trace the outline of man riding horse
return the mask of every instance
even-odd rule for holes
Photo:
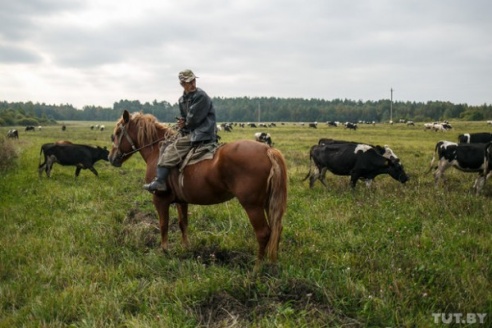
[[[180,115],[177,124],[180,129],[181,135],[172,143],[165,148],[160,155],[157,167],[157,177],[151,182],[142,187],[150,192],[167,190],[166,180],[169,174],[171,168],[177,166],[185,157],[188,152],[196,145],[208,143],[216,141],[216,121],[215,110],[210,97],[201,89],[196,87],[196,77],[191,70],[187,69],[178,74],[180,83],[184,90],[183,94],[179,100],[179,105]]]

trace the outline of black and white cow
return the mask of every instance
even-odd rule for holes
[[[315,128],[316,129],[318,124],[319,123],[315,121],[315,122],[310,123],[309,122],[308,127],[313,128]]]
[[[19,137],[18,130],[14,129],[10,129],[12,130],[9,130],[7,134],[7,138],[9,138],[18,139]]]
[[[357,126],[358,127],[356,123],[348,122],[347,122],[344,124],[346,129],[350,129],[357,130]]]
[[[481,132],[477,133],[473,133],[459,134],[458,139],[459,143],[487,143],[491,141],[492,141],[492,133],[484,132]]]
[[[435,183],[438,184],[439,180],[444,179],[444,173],[448,168],[453,167],[464,172],[477,172],[478,176],[473,186],[477,195],[480,193],[484,186],[487,178],[491,175],[492,165],[489,154],[490,152],[491,143],[458,143],[442,140],[436,144],[434,154],[430,166],[430,170],[435,169],[434,174]],[[437,156],[437,167],[434,167],[434,162]]]
[[[409,179],[398,159],[390,159],[382,156],[374,147],[370,145],[352,142],[333,142],[312,146],[310,153],[310,159],[315,165],[318,172],[314,174],[310,171],[304,180],[310,177],[310,188],[312,188],[316,179],[321,176],[321,182],[326,186],[323,176],[325,171],[328,170],[336,175],[347,176],[351,176],[350,184],[352,188],[355,188],[358,179],[365,179],[368,187],[374,178],[381,174],[388,174],[396,180],[405,183]]]
[[[41,154],[44,154],[44,162],[39,164],[38,169],[40,178],[44,169],[47,176],[51,177],[51,170],[54,163],[58,163],[64,166],[76,166],[75,176],[78,177],[81,169],[88,169],[98,177],[98,173],[94,167],[94,165],[97,161],[102,160],[108,161],[109,152],[106,148],[87,146],[89,145],[74,144],[64,141],[66,142],[49,143],[42,145],[40,152],[40,163],[41,161]]]
[[[271,137],[269,133],[262,132],[258,132],[254,134],[255,138],[256,141],[268,144],[271,148],[272,146],[272,141]]]

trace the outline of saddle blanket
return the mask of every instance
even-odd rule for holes
[[[201,161],[213,158],[216,151],[221,146],[217,143],[213,142],[214,143],[208,143],[194,147],[190,150],[180,165],[179,169],[180,173],[187,165],[195,164]]]

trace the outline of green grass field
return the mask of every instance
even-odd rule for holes
[[[0,327],[400,327],[492,327],[492,247],[491,182],[487,183],[481,196],[476,196],[471,188],[477,174],[448,170],[446,184],[435,187],[432,175],[427,173],[436,142],[442,139],[456,141],[459,133],[491,130],[482,122],[450,122],[455,129],[447,133],[423,131],[422,124],[412,127],[401,125],[363,125],[356,131],[328,127],[322,123],[316,130],[289,123],[267,129],[278,149],[284,154],[288,167],[288,204],[277,266],[266,265],[258,272],[253,272],[257,243],[246,215],[236,200],[213,206],[190,206],[189,234],[191,246],[188,250],[181,246],[176,210],[171,208],[170,252],[162,254],[157,221],[150,194],[142,190],[145,164],[137,153],[119,169],[102,160],[95,165],[100,177],[84,169],[76,180],[74,167],[54,166],[51,179],[37,173],[40,147],[43,143],[61,140],[111,147],[110,136],[115,122],[104,122],[106,131],[90,131],[91,122],[65,122],[67,130],[62,132],[60,126],[45,127],[41,131],[27,132],[20,128],[20,140],[4,140],[17,150],[18,158],[13,168],[0,173]],[[352,191],[349,186],[349,178],[327,174],[328,189],[317,182],[312,190],[304,179],[309,167],[309,149],[321,136],[390,146],[400,158],[412,180],[403,185],[388,176],[378,176],[369,190],[362,182]],[[221,132],[223,142],[252,138],[257,129],[236,127],[231,133]],[[483,324],[469,320],[473,314],[485,314]],[[8,128],[0,128],[0,136],[5,136]]]

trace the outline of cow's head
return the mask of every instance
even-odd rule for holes
[[[388,162],[389,168],[388,173],[391,177],[400,182],[403,183],[407,182],[409,179],[409,177],[404,170],[403,166],[400,162],[399,159],[394,159],[392,160],[388,160]]]
[[[98,153],[97,159],[99,160],[102,160],[109,161],[109,149],[108,151],[107,147],[100,147],[98,145],[97,149]]]

